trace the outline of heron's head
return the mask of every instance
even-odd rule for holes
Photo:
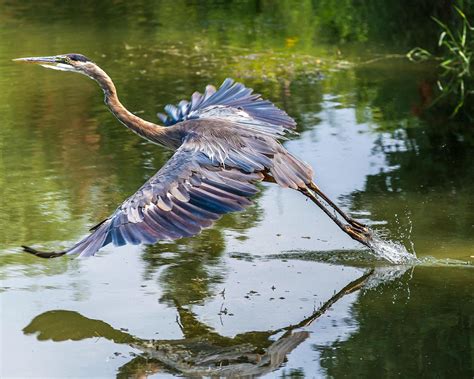
[[[40,57],[36,57],[18,58],[13,60],[22,62],[38,64],[44,67],[57,70],[64,71],[68,71],[80,73],[84,74],[88,76],[93,76],[94,72],[98,66],[83,55],[77,54],[71,53],[73,54],[58,55],[54,56]]]

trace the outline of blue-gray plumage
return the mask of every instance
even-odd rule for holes
[[[163,145],[175,151],[171,159],[133,195],[124,202],[110,217],[91,229],[91,233],[71,248],[60,252],[43,252],[24,246],[25,251],[46,258],[70,254],[82,256],[91,256],[104,246],[111,243],[117,246],[128,244],[152,244],[163,239],[176,239],[195,235],[218,219],[224,214],[242,210],[251,204],[251,198],[258,191],[256,183],[266,181],[300,191],[320,207],[345,232],[358,241],[368,246],[371,236],[368,228],[344,214],[313,182],[313,171],[309,165],[296,158],[283,147],[279,141],[285,138],[285,134],[294,132],[296,122],[284,112],[243,85],[227,78],[217,91],[213,86],[207,86],[204,94],[194,93],[190,101],[181,101],[177,106],[169,105],[165,107],[167,115],[157,114],[165,126],[160,126],[135,116],[120,103],[112,79],[98,66],[79,53],[47,57],[19,58],[20,61],[35,63],[52,69],[82,73],[98,82],[104,93],[106,104],[119,121],[136,133],[150,141]]]

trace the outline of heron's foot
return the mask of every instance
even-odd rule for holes
[[[357,224],[359,225],[353,225],[345,224],[344,228],[346,232],[350,237],[368,247],[370,247],[369,242],[372,238],[372,234],[370,230],[365,225],[358,223]]]
[[[370,234],[370,230],[366,225],[359,222],[353,219],[349,219],[348,221],[350,225],[357,229],[362,231],[363,233]]]

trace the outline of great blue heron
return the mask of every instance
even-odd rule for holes
[[[171,159],[134,194],[130,197],[109,217],[92,228],[90,234],[67,250],[56,252],[43,252],[23,245],[24,250],[39,257],[50,258],[70,254],[90,256],[109,243],[119,246],[126,244],[152,244],[161,239],[175,239],[196,235],[205,227],[209,226],[223,214],[242,210],[251,204],[250,198],[258,191],[256,183],[266,181],[297,190],[309,198],[319,207],[348,235],[363,244],[370,247],[371,232],[365,225],[350,218],[325,195],[313,181],[313,170],[309,165],[296,158],[283,147],[279,140],[295,129],[297,123],[284,112],[245,86],[227,78],[217,91],[213,86],[207,86],[203,95],[195,91],[190,101],[181,101],[177,106],[166,105],[167,116],[158,114],[165,126],[143,120],[126,109],[118,99],[116,88],[110,77],[96,64],[81,54],[67,54],[58,56],[21,58],[15,60],[38,64],[47,68],[84,74],[97,82],[105,94],[105,103],[119,121],[137,134],[151,142],[162,145],[175,151]]]

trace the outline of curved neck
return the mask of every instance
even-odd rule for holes
[[[151,141],[167,145],[168,144],[164,135],[166,128],[144,120],[128,111],[121,103],[118,98],[115,86],[111,79],[103,70],[96,66],[95,71],[90,74],[90,77],[96,81],[103,90],[105,97],[105,103],[118,120],[127,127],[139,135]]]

